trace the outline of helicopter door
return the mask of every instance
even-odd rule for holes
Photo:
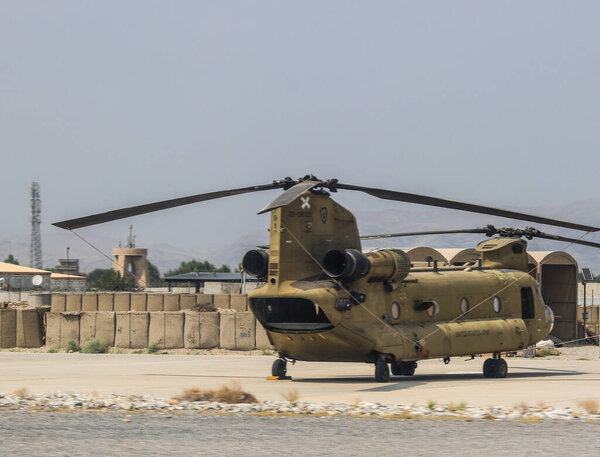
[[[522,319],[533,319],[535,316],[535,311],[533,294],[532,289],[528,287],[528,288],[521,288],[522,310]]]

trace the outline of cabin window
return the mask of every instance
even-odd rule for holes
[[[426,312],[429,317],[433,317],[439,313],[439,306],[437,302],[433,301],[429,302],[424,302],[430,304],[427,308]]]
[[[533,295],[531,288],[521,288],[522,312],[522,319],[533,319],[535,316],[535,311]]]
[[[502,308],[502,304],[501,299],[497,296],[495,296],[493,302],[493,308],[496,313],[498,313],[500,312]]]
[[[463,297],[460,301],[460,308],[461,314],[464,314],[468,312],[470,308],[470,305],[468,299],[465,297]]]
[[[401,308],[399,303],[397,302],[393,302],[391,308],[391,315],[394,320],[396,320],[400,318],[401,312]]]

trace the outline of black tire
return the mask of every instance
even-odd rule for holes
[[[393,362],[391,364],[390,363],[391,373],[396,376],[403,375],[402,366],[402,362]]]
[[[375,366],[375,380],[378,382],[388,382],[389,380],[389,373],[390,375],[388,364],[384,361],[378,361]]]
[[[402,375],[407,376],[413,376],[417,367],[417,362],[415,361],[410,361],[406,362],[402,362],[402,368],[401,366]]]
[[[493,374],[495,378],[503,378],[507,377],[508,369],[506,361],[504,359],[500,358],[501,359],[496,359],[495,362]]]
[[[279,358],[273,362],[272,369],[272,376],[283,377],[285,377],[287,372],[287,364],[286,360]]]
[[[485,378],[489,378],[494,377],[494,373],[495,369],[496,361],[495,359],[486,359],[483,366],[483,375]]]

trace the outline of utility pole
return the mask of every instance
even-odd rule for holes
[[[42,259],[41,236],[41,232],[40,228],[41,222],[41,210],[40,187],[38,182],[33,182],[31,186],[31,230],[30,253],[30,267],[42,269]]]

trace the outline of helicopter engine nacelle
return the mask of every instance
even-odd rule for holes
[[[269,254],[265,250],[259,249],[254,249],[256,250],[251,250],[246,253],[243,258],[242,265],[244,271],[252,276],[255,276],[261,278],[267,277],[268,271],[269,258]]]
[[[408,256],[404,251],[396,249],[383,249],[370,252],[366,255],[359,251],[354,249],[348,249],[344,250],[331,250],[326,253],[323,262],[323,267],[325,271],[330,277],[351,282],[364,277],[368,277],[370,281],[396,281],[404,279],[408,275],[411,266],[411,262]]]

